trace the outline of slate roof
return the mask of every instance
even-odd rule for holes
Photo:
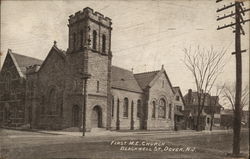
[[[134,76],[137,81],[139,85],[142,89],[145,89],[149,84],[155,77],[160,71],[161,70],[156,70],[158,71],[146,72],[135,74],[134,75]]]
[[[18,53],[9,52],[9,54],[10,54],[12,58],[14,63],[15,63],[16,67],[19,67],[16,69],[20,69],[21,72],[24,77],[25,77],[26,71],[26,67],[37,64],[37,65],[41,65],[43,62],[42,60],[26,56],[18,54]]]
[[[138,84],[132,72],[132,71],[127,70],[116,66],[112,66],[111,68],[112,76],[112,88],[115,88],[125,90],[136,92],[142,93],[143,92],[142,90]]]

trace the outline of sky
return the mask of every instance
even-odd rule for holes
[[[186,94],[189,88],[195,90],[195,85],[193,77],[191,73],[184,65],[184,54],[183,49],[190,47],[194,48],[198,46],[208,49],[213,46],[215,50],[227,49],[227,53],[225,57],[226,64],[215,85],[221,85],[224,83],[233,83],[235,80],[235,56],[230,54],[234,51],[234,37],[233,28],[228,28],[218,31],[216,27],[231,23],[235,19],[231,18],[217,22],[217,16],[222,16],[231,12],[233,8],[220,13],[216,13],[217,9],[229,4],[233,1],[225,0],[219,3],[215,3],[215,0],[166,0],[162,1],[158,0],[140,0],[130,1],[114,0],[110,1],[106,0],[99,1],[97,0],[79,1],[75,0],[69,1],[57,1],[1,1],[1,45],[0,49],[3,54],[1,61],[2,64],[6,55],[8,48],[17,53],[41,59],[45,59],[55,39],[59,48],[66,50],[68,46],[68,16],[86,7],[90,7],[99,12],[112,19],[112,39],[111,48],[113,55],[113,65],[131,70],[133,67],[134,73],[149,71],[159,70],[163,64],[173,86],[181,86],[182,94]],[[246,33],[242,38],[242,49],[247,49],[247,52],[242,54],[243,66],[243,85],[249,84],[249,23],[243,26]],[[249,9],[249,2],[245,2],[245,7]],[[244,16],[244,19],[249,19],[249,13]]]

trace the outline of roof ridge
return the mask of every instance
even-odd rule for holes
[[[112,65],[112,67],[114,67],[125,70],[131,72],[133,71],[117,66],[113,65]]]
[[[12,54],[25,57],[30,58],[37,60],[44,61],[44,60],[36,58],[29,56],[17,53],[13,52],[9,52]]]
[[[156,72],[160,72],[162,70],[155,70],[153,71],[143,72],[139,73],[135,73],[134,75],[143,74]]]

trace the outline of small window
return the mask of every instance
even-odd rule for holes
[[[83,46],[83,30],[81,30],[80,33],[80,47],[82,50]]]
[[[123,117],[128,117],[128,98],[124,98],[123,109]]]
[[[97,48],[97,33],[94,29],[93,34],[93,49],[96,50]]]
[[[137,117],[140,118],[142,117],[142,111],[141,104],[141,100],[138,100],[137,103]]]
[[[105,53],[106,51],[106,36],[104,34],[102,37],[102,52]]]
[[[182,110],[182,106],[178,106],[177,104],[176,109],[181,112]]]
[[[48,98],[49,98],[49,113],[48,111],[49,115],[51,115],[56,113],[56,104],[57,106],[56,99],[56,92],[55,88],[52,88],[50,91]]]
[[[154,100],[152,103],[152,118],[155,118],[156,110],[156,102]]]
[[[176,96],[176,101],[180,101],[180,97],[178,96]]]
[[[172,106],[173,105],[169,104],[169,114],[168,118],[171,119],[172,110]]]
[[[164,88],[164,79],[162,82],[162,88]]]
[[[97,81],[97,94],[99,91],[99,81]]]
[[[114,117],[114,96],[112,96],[111,111],[111,116]]]

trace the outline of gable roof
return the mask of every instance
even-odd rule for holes
[[[181,90],[179,86],[175,86],[174,88],[173,86],[173,90],[175,94],[178,92],[179,92],[183,103],[185,106],[185,103]]]
[[[66,52],[58,48],[56,48],[58,47],[54,44],[50,50],[48,54],[45,59],[41,65],[40,69],[39,70],[39,71],[43,68],[47,61],[49,57],[53,54],[53,50],[60,56],[61,56],[64,60],[66,56]]]
[[[145,89],[147,87],[152,87],[154,84],[158,79],[161,75],[162,74],[164,74],[170,86],[172,92],[174,93],[174,91],[172,85],[166,72],[163,66],[163,64],[161,70],[154,71],[150,72],[147,72],[135,74],[134,75],[138,83],[142,89]]]
[[[9,48],[8,53],[12,59],[18,71],[20,76],[25,78],[26,72],[26,67],[37,64],[37,65],[41,65],[43,61],[39,59],[34,58],[27,56],[16,53],[13,53]]]
[[[134,74],[134,76],[138,83],[141,88],[144,89],[149,85],[151,81],[153,81],[154,78],[155,80],[156,75],[161,71],[159,70],[150,72],[137,73],[139,74]]]
[[[115,88],[130,91],[141,93],[143,92],[133,75],[132,71],[127,70],[116,66],[112,66],[111,69],[112,75],[111,73],[112,79],[112,88]]]

